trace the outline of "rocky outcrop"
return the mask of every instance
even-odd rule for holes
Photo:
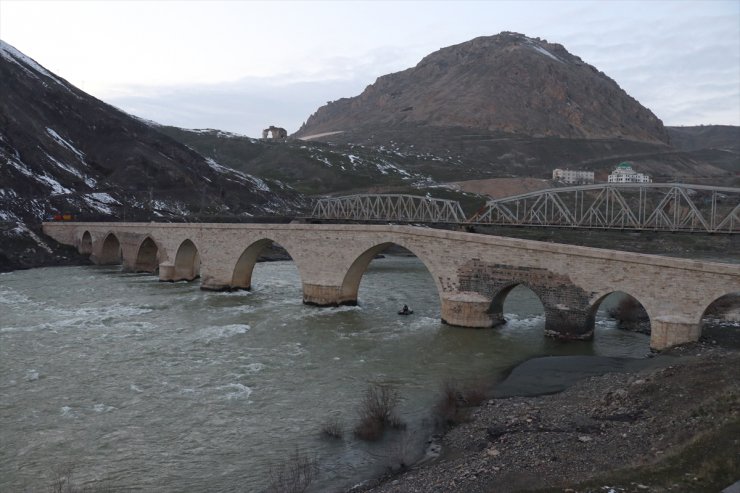
[[[393,127],[401,124],[427,126],[458,127],[539,137],[585,138],[590,139],[624,139],[665,144],[669,139],[661,121],[604,74],[570,53],[561,45],[511,32],[505,32],[494,36],[477,38],[461,44],[441,49],[423,59],[413,68],[381,77],[358,96],[332,102],[318,109],[296,133],[297,137],[336,131],[350,131],[358,128]]]

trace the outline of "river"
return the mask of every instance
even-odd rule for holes
[[[141,491],[265,491],[273,471],[297,452],[314,458],[320,466],[315,491],[339,491],[387,469],[396,443],[419,453],[431,430],[431,410],[445,381],[494,383],[513,364],[540,355],[598,355],[642,358],[649,350],[649,336],[619,330],[599,311],[594,341],[562,343],[545,338],[543,309],[536,296],[525,288],[516,288],[505,301],[506,326],[490,330],[462,329],[441,325],[438,296],[431,276],[417,258],[390,256],[373,260],[361,283],[358,307],[320,308],[302,305],[299,274],[292,262],[259,263],[255,268],[252,291],[218,293],[199,290],[199,283],[162,283],[150,275],[121,273],[117,267],[57,267],[0,274],[0,491],[46,491],[56,469],[65,464],[73,466],[77,485],[103,485]],[[389,432],[381,442],[364,443],[351,435],[359,403],[370,382],[393,385],[401,398],[399,415],[407,425],[406,432]],[[334,441],[321,436],[322,425],[334,417],[344,424],[344,439]],[[415,313],[403,318],[395,312],[406,302]]]

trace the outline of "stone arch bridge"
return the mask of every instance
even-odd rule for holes
[[[98,264],[122,263],[126,271],[157,272],[162,281],[192,280],[200,277],[202,289],[249,289],[254,266],[262,250],[274,241],[285,248],[295,262],[302,281],[304,303],[325,306],[357,303],[361,278],[374,256],[391,244],[400,245],[415,254],[431,273],[438,291],[443,321],[451,325],[466,327],[490,327],[503,322],[503,303],[508,293],[517,285],[525,285],[538,295],[545,309],[547,335],[567,339],[590,339],[593,335],[595,314],[601,301],[611,293],[619,291],[633,296],[644,306],[651,320],[651,348],[660,349],[698,339],[701,331],[700,320],[707,307],[721,296],[740,291],[740,265],[698,261],[409,226],[276,224],[78,223],[44,223],[44,232],[60,243],[75,246]]]

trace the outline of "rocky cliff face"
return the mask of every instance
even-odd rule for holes
[[[441,49],[427,56],[416,67],[381,77],[357,97],[341,99],[319,108],[295,134],[299,137],[337,131],[352,131],[358,128],[393,127],[403,124],[445,127],[462,127],[490,132],[500,132],[538,137],[555,137],[587,139],[623,139],[667,144],[668,136],[662,123],[655,115],[626,93],[609,77],[570,53],[561,45],[515,33],[506,32],[494,36],[477,38],[461,44]]]
[[[0,41],[0,206],[0,269],[33,265],[51,255],[54,247],[33,232],[41,220],[56,212],[70,212],[81,218],[99,219],[176,219],[195,214],[246,216],[278,212],[288,213],[301,205],[301,196],[281,183],[265,181],[251,175],[227,168],[159,132],[156,125],[141,121],[84,93],[9,45]]]

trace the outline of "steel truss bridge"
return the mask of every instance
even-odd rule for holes
[[[317,219],[443,223],[601,229],[672,231],[708,233],[740,233],[740,188],[658,183],[624,184],[610,183],[548,189],[490,201],[470,218],[466,219],[458,202],[411,195],[356,195],[318,200],[310,217]]]
[[[342,220],[415,222],[442,223],[464,223],[466,219],[459,202],[455,201],[403,194],[362,194],[331,198],[319,199],[314,206],[311,217],[317,219]]]
[[[698,185],[652,183],[632,184],[619,184],[611,183],[550,189],[489,201],[486,206],[472,217],[468,222],[501,225],[534,226],[606,229],[656,230],[719,233],[740,233],[740,189]]]

